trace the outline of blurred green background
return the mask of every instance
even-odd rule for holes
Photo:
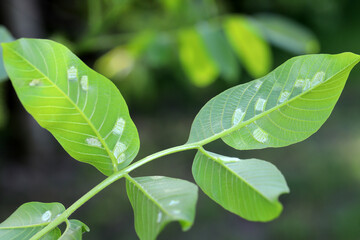
[[[348,51],[360,54],[360,1],[342,0],[221,0],[51,0],[1,0],[0,5],[0,24],[4,26],[17,38],[24,37],[47,38],[63,43],[78,55],[86,63],[115,82],[128,103],[131,115],[138,128],[142,144],[138,158],[166,148],[184,143],[188,136],[192,120],[203,105],[212,97],[230,87],[262,76],[293,56],[309,53],[337,53]],[[170,224],[158,239],[360,239],[360,69],[356,66],[332,115],[318,133],[301,143],[284,148],[255,151],[235,151],[220,141],[210,144],[206,149],[245,159],[254,157],[270,161],[280,169],[287,180],[291,193],[280,197],[285,209],[279,218],[269,223],[254,223],[243,220],[219,207],[202,193],[200,193],[195,224],[187,233],[182,233],[177,223]],[[0,222],[23,203],[31,201],[53,202],[58,201],[68,206],[89,190],[104,178],[94,167],[74,161],[47,131],[42,129],[22,107],[9,81],[0,84]],[[84,235],[85,239],[137,239],[134,228],[132,210],[126,195],[124,183],[121,181],[112,185],[75,212],[74,217],[83,221],[90,227],[91,232]],[[182,178],[192,181],[191,166],[194,153],[190,151],[162,158],[134,171],[133,176],[160,175]]]

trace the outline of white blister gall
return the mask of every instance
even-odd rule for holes
[[[258,90],[261,86],[263,83],[262,81],[257,81],[255,85],[255,89]]]
[[[255,106],[255,110],[258,111],[264,111],[265,103],[266,105],[266,100],[261,98],[259,98],[256,103]]]
[[[252,134],[255,139],[259,142],[264,143],[268,140],[268,134],[261,129],[259,128],[258,128],[254,130]]]
[[[77,78],[77,68],[73,66],[71,66],[67,71],[68,80],[70,81],[72,80],[74,81],[75,80],[76,82]]]
[[[313,87],[323,82],[325,78],[325,74],[322,70],[321,72],[317,72],[314,76],[311,82],[311,87]]]
[[[157,223],[160,223],[162,218],[162,212],[159,212],[157,216]]]
[[[305,79],[304,88],[303,86],[303,91],[304,91],[308,90],[311,86],[311,84],[310,79]]]
[[[123,132],[125,127],[125,123],[126,123],[124,119],[123,118],[119,118],[115,124],[113,131],[114,134],[122,135]]]
[[[232,124],[233,126],[238,124],[239,123],[240,123],[243,118],[245,114],[246,113],[242,111],[241,108],[237,108],[234,113],[233,116],[232,120]]]
[[[40,79],[33,79],[29,84],[30,87],[35,87],[41,85],[41,83],[42,83]]]
[[[125,157],[126,157],[124,152],[126,151],[127,147],[125,144],[119,141],[120,142],[117,142],[114,148],[114,149],[113,153],[115,157],[117,160],[118,164],[119,164],[125,161]]]
[[[305,84],[305,80],[303,79],[298,79],[295,81],[295,85],[294,86],[296,87],[303,88]]]
[[[99,139],[92,137],[91,138],[87,138],[86,141],[89,146],[92,146],[101,148],[101,146],[102,146],[100,141],[99,140]]]
[[[285,91],[283,92],[282,92],[280,96],[279,103],[282,103],[289,98],[290,94],[290,92],[289,91]]]
[[[47,210],[49,211],[47,211],[42,215],[41,220],[44,222],[46,222],[50,220],[52,215],[51,211]]]
[[[89,76],[85,75],[81,77],[80,83],[82,90],[87,91],[88,91],[89,88],[88,83],[88,77]]]
[[[176,200],[172,200],[169,202],[169,206],[173,206],[179,204],[180,201]]]

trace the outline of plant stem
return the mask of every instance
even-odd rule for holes
[[[29,240],[37,240],[39,239],[56,227],[60,224],[67,220],[71,214],[102,190],[111,184],[120,179],[135,169],[155,159],[174,153],[178,152],[192,149],[196,149],[200,147],[198,144],[186,144],[178,146],[172,148],[166,149],[148,156],[130,165],[122,170],[111,175],[104,180],[84,195],[74,203],[53,221],[40,231]]]

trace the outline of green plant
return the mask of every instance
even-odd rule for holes
[[[2,44],[5,67],[20,100],[28,112],[37,120],[40,125],[50,131],[69,154],[78,161],[91,164],[108,177],[69,207],[65,209],[61,203],[45,203],[33,202],[22,205],[6,220],[0,224],[0,239],[81,239],[83,232],[88,231],[88,227],[79,221],[69,219],[72,213],[107,186],[122,178],[126,178],[127,193],[133,208],[135,217],[135,229],[140,239],[155,239],[166,224],[172,221],[179,221],[183,230],[189,229],[194,220],[198,189],[195,184],[183,180],[160,176],[138,177],[134,178],[129,175],[133,170],[149,162],[169,154],[192,149],[197,150],[192,169],[195,182],[212,199],[226,209],[248,220],[266,222],[278,217],[282,210],[282,206],[278,199],[279,195],[289,192],[285,179],[275,166],[265,161],[256,159],[241,160],[237,158],[219,155],[205,150],[204,145],[219,139],[235,149],[244,150],[286,146],[304,140],[317,131],[329,116],[341,93],[351,69],[359,62],[360,56],[353,53],[308,55],[292,58],[262,78],[230,88],[212,99],[202,108],[192,124],[189,139],[185,144],[158,152],[130,164],[136,156],[139,149],[139,140],[137,130],[131,119],[125,102],[117,88],[107,79],[89,68],[65,47],[49,40],[21,39],[13,42]],[[57,226],[65,222],[67,227],[63,234]]]

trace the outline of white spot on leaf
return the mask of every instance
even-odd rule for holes
[[[47,211],[42,215],[41,220],[44,222],[46,222],[50,220],[52,215],[51,211],[47,210],[49,211]]]
[[[255,89],[258,90],[261,86],[263,83],[262,81],[258,81],[255,85]]]
[[[102,144],[101,146],[101,142],[96,138],[92,137],[91,138],[87,138],[86,141],[88,145],[96,147],[100,147],[101,149]]]
[[[171,200],[168,205],[171,206],[173,206],[179,204],[180,201],[176,200]]]
[[[125,127],[125,120],[123,118],[119,118],[115,124],[113,131],[114,134],[122,135],[123,132]]]
[[[311,86],[311,84],[310,79],[305,79],[304,88],[303,86],[303,91],[304,91],[308,90]]]
[[[156,180],[164,178],[163,176],[152,176],[151,179]]]
[[[225,162],[236,162],[241,161],[237,158],[233,157],[222,156],[218,158],[220,159],[218,160]]]
[[[40,79],[33,79],[29,84],[30,87],[33,87],[41,85],[41,83],[42,83]]]
[[[283,103],[286,99],[287,100],[290,95],[290,92],[289,91],[286,91],[282,92],[280,96],[279,103]]]
[[[266,100],[261,98],[259,98],[256,103],[255,108],[256,111],[264,111],[265,103],[266,105]]]
[[[160,223],[162,218],[162,212],[159,212],[157,216],[157,223]]]
[[[119,141],[120,142],[117,142],[114,148],[113,153],[119,164],[123,162],[124,160],[125,162],[125,156],[124,152],[126,151],[127,147],[125,144]]]
[[[317,72],[314,76],[311,82],[311,87],[313,87],[319,84],[324,81],[325,77],[325,74],[322,70],[321,72]]]
[[[81,77],[80,83],[82,90],[87,91],[88,91],[89,88],[88,83],[88,77],[89,76],[85,75]]]
[[[77,68],[75,66],[71,66],[67,71],[68,80],[77,80]]]
[[[175,214],[180,214],[182,212],[179,210],[173,210],[172,212]]]
[[[237,108],[234,113],[233,115],[232,122],[233,126],[238,124],[239,123],[240,123],[243,118],[245,114],[240,108]]]
[[[303,88],[305,84],[305,80],[303,79],[297,79],[295,82],[295,87],[298,87]]]
[[[268,140],[268,134],[261,129],[259,128],[258,128],[254,130],[252,134],[255,139],[259,142],[264,143]]]

